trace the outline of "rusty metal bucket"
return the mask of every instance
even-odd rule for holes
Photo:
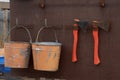
[[[29,30],[23,26],[19,26],[21,27],[13,27],[8,34],[7,39],[9,35],[12,30],[16,28],[22,28],[28,33],[30,40],[30,42],[22,42],[10,41],[6,41],[4,44],[4,48],[5,52],[4,56],[5,54],[5,67],[16,68],[28,68],[28,66],[30,55],[31,44],[29,44],[33,41],[32,40]]]
[[[34,68],[35,70],[50,71],[57,71],[58,69],[60,57],[61,47],[62,44],[57,42],[57,38],[56,37],[56,42],[38,42],[38,38],[39,34],[44,28],[43,26],[38,32],[37,36],[36,41],[35,43],[32,43],[33,59],[34,63]]]

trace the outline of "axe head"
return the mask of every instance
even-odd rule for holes
[[[75,19],[73,20],[77,23],[75,24],[78,24],[78,26],[82,31],[87,32],[88,26],[88,21],[80,21],[79,19]]]
[[[87,32],[88,26],[88,21],[79,21],[81,22],[77,22],[80,28],[81,29],[83,30],[81,31]]]
[[[104,21],[100,22],[98,21],[94,21],[92,22],[93,24],[93,28],[95,26],[106,31],[109,31],[111,25],[110,21]]]
[[[110,21],[102,21],[104,22],[100,22],[98,26],[102,29],[106,31],[109,31],[110,29],[111,24]]]

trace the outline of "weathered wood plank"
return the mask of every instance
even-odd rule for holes
[[[0,2],[0,8],[5,9],[10,9],[10,3],[8,2]]]
[[[8,32],[8,10],[3,10],[3,41],[6,37]]]

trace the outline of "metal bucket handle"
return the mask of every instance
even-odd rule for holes
[[[32,38],[29,30],[25,27],[21,25],[19,25],[19,27],[17,25],[13,27],[12,27],[8,33],[6,38],[5,39],[6,42],[8,38],[11,31],[15,29],[15,28],[23,28],[27,33],[30,39],[30,43],[32,43]]]
[[[38,40],[40,33],[43,29],[47,28],[49,27],[41,27],[38,32],[37,35],[36,40],[34,41],[38,42]],[[57,30],[54,31],[55,35],[55,39],[56,41],[54,42],[58,42],[56,31]]]

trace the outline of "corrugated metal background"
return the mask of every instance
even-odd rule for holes
[[[49,77],[56,78],[60,78],[70,80],[120,80],[120,36],[119,38],[120,32],[120,0],[106,0],[106,7],[103,9],[99,7],[99,0],[46,0],[46,8],[42,10],[39,6],[39,0],[11,0],[11,26],[15,25],[15,19],[18,18],[19,20],[19,24],[25,25],[25,26],[29,28],[32,34],[33,41],[34,39],[35,41],[36,33],[43,24],[44,22],[44,16],[46,16],[48,20],[48,25],[56,25],[58,38],[61,43],[63,44],[62,49],[59,71],[55,72],[48,72],[36,71],[33,69],[32,58],[31,60],[30,67],[27,69],[13,69],[11,75],[18,76],[40,77],[46,77],[51,78]],[[111,20],[112,24],[112,28],[110,32],[106,32],[102,30],[100,32],[100,41],[99,52],[101,60],[101,64],[98,66],[93,65],[93,41],[92,34],[91,32],[85,33],[80,30],[79,35],[79,40],[77,53],[78,57],[78,62],[76,63],[72,63],[71,60],[72,49],[73,37],[72,30],[70,29],[66,29],[66,25],[72,25],[73,23],[73,19],[75,18],[79,18],[82,20],[107,20],[107,19]],[[12,40],[22,41],[27,41],[29,40],[23,30],[20,29],[15,31],[12,34]],[[47,29],[41,33],[41,37],[40,40],[43,41],[54,41],[53,33],[52,33],[50,29]]]

